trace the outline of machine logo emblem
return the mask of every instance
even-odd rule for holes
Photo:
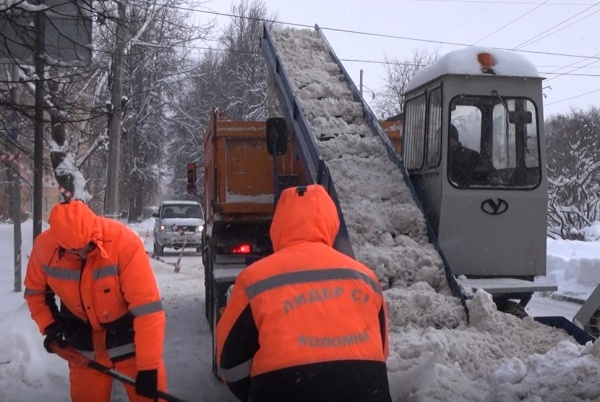
[[[481,206],[481,210],[486,213],[492,215],[500,215],[508,210],[508,204],[505,200],[498,198],[498,200],[488,199],[482,202]]]

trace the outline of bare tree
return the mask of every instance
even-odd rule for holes
[[[122,194],[126,194],[121,207],[128,210],[130,220],[143,218],[145,207],[158,201],[150,195],[156,194],[160,180],[166,173],[162,166],[164,158],[169,159],[173,156],[165,153],[171,136],[170,122],[183,96],[186,80],[197,71],[197,67],[191,63],[189,44],[194,40],[204,38],[212,28],[211,24],[196,26],[191,23],[190,15],[183,13],[177,6],[181,3],[177,0],[168,0],[164,3],[157,0],[149,7],[148,3],[132,4],[129,12],[131,39],[131,46],[126,53],[126,66],[124,86],[127,97],[127,110],[124,122],[123,147]]]
[[[210,113],[215,106],[226,104],[228,95],[222,89],[223,76],[221,67],[222,53],[216,50],[210,50],[204,54],[197,66],[196,73],[186,82],[185,89],[186,96],[171,106],[177,111],[170,121],[170,131],[173,135],[168,146],[168,153],[173,156],[164,162],[171,168],[168,183],[168,187],[165,191],[169,197],[185,197],[187,180],[185,165],[189,162],[196,162],[200,167],[197,173],[198,182],[202,184],[204,171],[201,167],[203,163],[203,130],[207,123]],[[203,189],[200,185],[200,196],[203,197]]]
[[[186,181],[185,162],[200,162],[200,167],[203,160],[203,147],[202,136],[203,130],[213,109],[218,108],[226,111],[231,119],[248,120],[260,120],[266,118],[266,108],[265,103],[267,70],[260,48],[260,39],[265,21],[273,27],[275,16],[268,16],[266,8],[262,1],[253,1],[241,0],[238,4],[234,5],[231,12],[234,16],[220,37],[219,47],[206,52],[198,62],[196,74],[192,75],[187,85],[188,98],[177,104],[178,113],[172,129],[175,135],[170,145],[173,157],[171,165],[172,173],[168,191],[171,196],[181,197],[185,195],[185,187]],[[203,176],[203,169],[198,169],[198,179],[200,183]]]
[[[89,162],[90,156],[104,145],[104,136],[94,137],[91,128],[97,120],[104,120],[105,112],[102,107],[98,107],[99,93],[105,82],[105,76],[97,66],[86,67],[80,66],[74,67],[71,63],[58,60],[53,56],[59,48],[52,42],[46,42],[42,58],[47,66],[40,77],[35,74],[33,67],[21,62],[17,54],[14,61],[20,66],[19,87],[23,94],[20,104],[16,105],[9,99],[3,99],[3,104],[20,111],[22,119],[26,121],[21,127],[20,132],[23,143],[23,150],[26,155],[30,154],[29,148],[33,142],[31,131],[34,123],[34,113],[33,100],[35,89],[34,81],[42,81],[45,136],[44,140],[50,155],[49,163],[45,165],[46,174],[54,175],[59,185],[64,189],[65,198],[73,197],[87,201],[92,198],[86,187],[87,181],[80,169]],[[33,20],[33,16],[24,14],[14,9],[8,9],[3,15],[3,21],[10,29],[4,39],[10,43],[10,38],[16,38],[26,45],[21,50],[33,45],[31,41],[31,26],[21,22]],[[32,6],[27,0],[13,3],[22,11],[60,14],[68,2],[46,6]],[[57,29],[52,19],[45,15],[46,24]],[[81,2],[78,6],[90,8],[88,4]],[[60,40],[64,42],[67,38],[59,34]],[[80,12],[92,12],[79,8]],[[9,58],[12,51],[8,48]],[[32,48],[27,50],[32,53]]]
[[[266,7],[262,1],[255,1],[251,3],[247,0],[240,0],[239,4],[232,6],[231,12],[234,16],[221,37],[221,43],[226,52],[221,64],[225,74],[226,92],[230,95],[228,105],[221,105],[233,119],[252,120],[264,119],[266,115],[265,104],[267,70],[260,47],[260,39],[262,35],[264,20],[274,21],[275,16],[268,16]]]
[[[421,49],[418,49],[413,52],[412,59],[404,61],[400,61],[396,58],[385,57],[386,65],[385,67],[387,76],[382,91],[376,93],[375,107],[381,118],[386,118],[400,114],[403,110],[403,95],[410,80],[416,73],[420,69],[430,64],[438,58],[437,52],[433,54]]]

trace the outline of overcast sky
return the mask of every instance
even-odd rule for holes
[[[280,22],[311,25],[318,24],[324,31],[335,52],[341,59],[362,61],[342,61],[358,86],[360,70],[364,71],[364,86],[376,92],[384,85],[385,70],[383,64],[373,63],[384,60],[386,56],[402,61],[411,59],[415,49],[425,49],[440,56],[468,45],[477,45],[507,49],[517,49],[534,63],[545,80],[545,115],[569,112],[571,107],[585,109],[600,105],[600,2],[592,0],[323,0],[262,0],[270,13],[276,13]],[[204,3],[202,9],[228,14],[236,0],[213,0]],[[212,15],[219,24],[226,24],[229,17]],[[363,32],[359,34],[324,29],[331,28]],[[377,37],[371,34],[390,35],[407,39]],[[199,14],[200,19],[210,18],[211,14]],[[370,99],[370,94],[366,89],[365,98]]]

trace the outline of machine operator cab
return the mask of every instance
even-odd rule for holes
[[[533,291],[556,290],[555,286],[538,285],[531,282],[534,277],[546,275],[546,247],[547,191],[542,102],[542,78],[530,62],[518,54],[484,48],[473,47],[449,53],[417,73],[408,85],[405,97],[403,143],[404,163],[450,267],[455,275],[464,275],[458,281],[486,290],[497,298],[509,296],[520,298],[523,308]]]

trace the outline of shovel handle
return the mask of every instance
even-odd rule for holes
[[[52,350],[60,357],[73,364],[90,368],[105,374],[124,383],[135,387],[136,383],[134,379],[106,366],[103,365],[87,357],[76,350],[73,346],[69,345],[65,347],[60,347],[55,341],[51,345]],[[169,402],[187,402],[184,400],[176,397],[170,394],[160,390],[157,390],[156,397]]]

